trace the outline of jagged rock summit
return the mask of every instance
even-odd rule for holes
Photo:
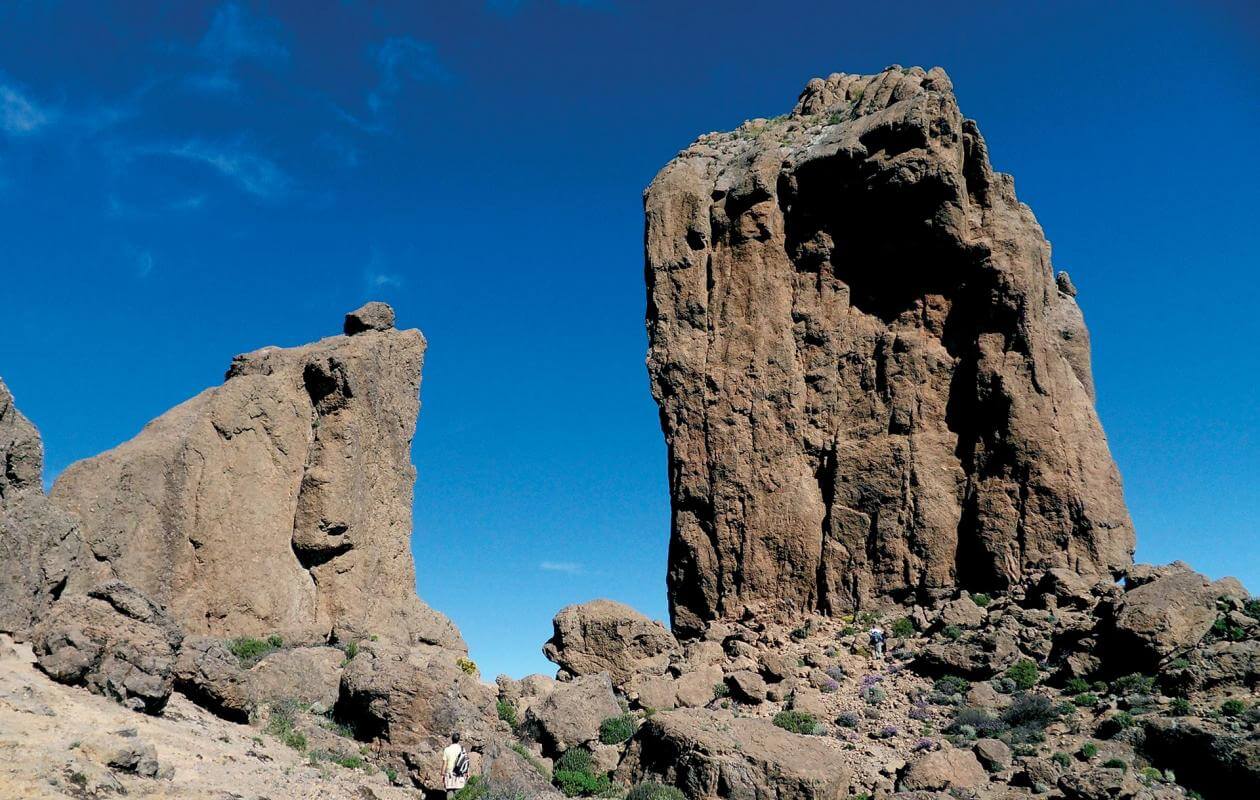
[[[206,390],[148,424],[135,438],[105,453],[69,467],[53,486],[53,502],[77,514],[92,555],[115,577],[167,607],[186,633],[221,637],[280,634],[288,641],[322,642],[369,635],[465,650],[455,626],[417,599],[410,543],[414,470],[409,456],[419,408],[418,393],[426,341],[418,330],[395,330],[393,310],[383,303],[371,303],[347,315],[344,334],[295,348],[270,347],[235,357],[223,384]],[[99,576],[85,577],[70,589],[86,590]]]
[[[1011,177],[993,172],[976,123],[963,117],[944,71],[892,67],[875,76],[836,75],[810,81],[790,115],[747,122],[733,133],[704,135],[665,167],[645,192],[648,365],[667,443],[673,519],[668,578],[675,632],[696,634],[710,620],[771,611],[836,613],[884,598],[963,587],[998,591],[1046,567],[1105,577],[1131,563],[1134,537],[1118,474],[1094,408],[1087,333],[1071,282],[1053,274],[1049,246],[1031,211],[1016,198]]]

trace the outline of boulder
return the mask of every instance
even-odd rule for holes
[[[404,646],[383,640],[362,643],[356,656],[348,661],[342,674],[340,696],[335,708],[336,717],[351,724],[360,739],[377,743],[380,750],[406,765],[412,781],[429,791],[441,791],[440,751],[450,742],[450,733],[458,731],[465,746],[471,750],[482,749],[499,734],[494,691],[458,667],[454,651],[431,645]]]
[[[993,172],[978,125],[964,117],[944,71],[891,67],[876,75],[837,75],[811,81],[786,117],[745,123],[737,132],[705,134],[663,168],[645,192],[648,367],[668,449],[673,524],[667,576],[674,632],[699,635],[713,619],[737,619],[748,609],[840,612],[887,598],[963,587],[986,591],[1015,586],[1034,573],[1058,567],[1102,578],[1131,564],[1134,536],[1117,471],[1094,406],[1088,336],[1076,298],[1055,282],[1049,246],[1032,212],[1016,197],[1012,178]]]
[[[705,706],[715,698],[715,687],[722,682],[723,678],[722,670],[714,665],[703,668],[684,672],[675,682],[675,693],[678,706],[686,708],[697,708]]]
[[[1154,672],[1165,658],[1199,643],[1217,618],[1216,600],[1223,589],[1200,574],[1186,570],[1176,570],[1139,585],[1125,593],[1120,600],[1105,641],[1107,665],[1115,672]]]
[[[1010,766],[1012,758],[1012,751],[1006,743],[998,739],[986,738],[977,741],[973,749],[974,754],[983,767],[991,772],[1000,772]]]
[[[730,687],[735,698],[745,703],[758,704],[766,701],[766,681],[757,673],[750,670],[734,672],[727,677],[727,682]]]
[[[1085,769],[1067,772],[1059,777],[1058,786],[1068,800],[1110,800],[1117,797],[1131,797],[1139,786],[1127,770],[1097,766],[1091,766]]]
[[[372,301],[346,314],[343,329],[345,334],[351,336],[369,331],[385,331],[392,330],[395,326],[395,312],[388,304],[377,301]]]
[[[599,599],[587,603],[571,605],[561,610],[553,619],[554,636],[544,645],[544,655],[572,675],[589,675],[607,672],[617,687],[625,687],[634,675],[663,675],[674,656],[681,655],[679,644],[665,627],[623,604],[608,600]]]
[[[161,765],[154,745],[139,738],[134,729],[127,729],[122,731],[94,736],[81,742],[77,749],[86,758],[110,769],[149,778],[170,777],[174,771]]]
[[[418,392],[426,342],[418,330],[379,329],[384,311],[372,305],[370,329],[293,348],[270,347],[235,357],[223,384],[206,390],[152,421],[133,439],[107,452],[66,468],[52,489],[53,502],[77,515],[93,558],[119,578],[165,606],[188,633],[226,638],[280,634],[289,642],[349,641],[370,635],[465,650],[454,625],[418,600],[410,544],[414,472],[409,455],[419,407]],[[67,591],[75,591],[81,580],[71,575]]]
[[[921,756],[910,763],[898,781],[898,789],[902,791],[942,791],[947,789],[974,790],[988,784],[989,776],[975,755],[969,750],[947,747]]]
[[[583,745],[598,740],[600,725],[604,720],[622,713],[613,690],[611,681],[606,672],[578,677],[571,681],[559,683],[545,698],[530,707],[527,713],[527,721],[535,725],[548,752],[559,753],[572,747]]]
[[[532,761],[512,747],[512,742],[497,738],[486,744],[482,753],[480,774],[485,781],[493,797],[518,798],[529,798],[533,800],[560,800],[564,796],[550,784],[541,761]]]
[[[338,648],[326,647],[300,647],[280,650],[267,656],[249,670],[248,677],[250,693],[255,702],[267,702],[279,700],[295,700],[306,706],[318,706],[331,710],[338,700],[342,671],[346,655]]]
[[[841,744],[831,738],[792,734],[774,726],[768,719],[738,718],[698,709],[684,709],[656,714],[642,725],[616,776],[627,784],[650,779],[677,786],[688,797],[719,797],[788,800],[838,800],[849,793],[850,775]]]
[[[173,687],[176,656],[183,635],[166,610],[136,590],[118,581],[103,583],[84,594],[69,594],[60,598],[33,631],[32,638],[39,669],[61,683],[86,685],[91,691],[114,699],[131,709],[156,714],[163,711]]]
[[[192,636],[185,639],[180,649],[175,671],[175,687],[192,701],[225,718],[238,722],[247,722],[254,707],[254,703],[247,672],[242,668],[239,660],[229,649],[225,642],[214,637]]]
[[[1211,721],[1193,718],[1153,718],[1146,721],[1143,748],[1154,764],[1173,769],[1182,784],[1197,790],[1207,797],[1260,797],[1260,737],[1229,729]]]
[[[957,599],[948,601],[942,606],[937,622],[943,627],[953,626],[974,628],[980,626],[987,617],[987,611],[979,606],[968,596],[964,596]]]
[[[1085,609],[1092,608],[1095,603],[1093,592],[1093,582],[1071,570],[1060,568],[1047,570],[1034,587],[1033,594],[1041,599],[1042,604],[1049,607],[1052,598],[1054,608],[1072,608]]]
[[[43,617],[62,592],[72,572],[83,568],[83,548],[76,519],[50,503],[43,491],[43,445],[36,428],[17,408],[8,387],[0,379],[0,632],[12,633],[24,638],[34,624]]]

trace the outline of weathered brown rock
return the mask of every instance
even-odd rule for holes
[[[1217,598],[1232,591],[1231,585],[1213,581],[1185,567],[1170,571],[1125,593],[1120,600],[1107,639],[1107,662],[1116,671],[1154,671],[1161,661],[1179,651],[1197,644],[1209,630],[1217,617]]]
[[[441,790],[440,752],[449,742],[450,733],[458,730],[467,749],[481,749],[494,739],[497,722],[494,691],[458,667],[454,651],[434,646],[402,647],[392,642],[363,642],[356,656],[347,663],[342,674],[340,697],[336,707],[336,717],[352,724],[359,738],[376,742],[381,749],[405,765],[413,781],[429,790]]]
[[[571,675],[589,675],[607,671],[616,686],[624,687],[634,675],[662,675],[674,655],[680,653],[678,642],[664,626],[621,603],[604,599],[599,599],[586,603],[567,606],[553,618],[554,636],[544,645],[543,654]]]
[[[874,76],[837,75],[811,81],[787,118],[748,122],[734,133],[705,135],[668,165],[645,192],[649,368],[669,451],[673,522],[668,580],[675,631],[699,634],[708,619],[739,616],[745,608],[838,611],[883,595],[952,587],[992,589],[1015,584],[1031,571],[1054,567],[1103,576],[1130,563],[1134,538],[1118,475],[1093,406],[1086,332],[1074,297],[1054,280],[1048,245],[1031,212],[1016,199],[1011,178],[992,171],[976,124],[962,117],[944,71],[892,68]]]
[[[527,721],[538,729],[540,739],[549,753],[560,753],[570,748],[598,740],[600,725],[604,720],[622,713],[607,673],[581,676],[571,681],[558,683],[553,690],[540,701],[531,705],[527,712]]]
[[[911,791],[920,790],[975,789],[988,783],[988,774],[971,751],[948,747],[921,756],[911,763],[898,782],[898,789]]]
[[[677,786],[689,797],[724,797],[754,800],[837,800],[849,793],[850,773],[840,743],[830,738],[792,734],[774,726],[769,720],[723,716],[702,710],[678,710],[656,714],[645,722],[618,770],[618,777],[626,781],[653,779]]]
[[[36,428],[18,410],[6,385],[0,380],[0,631],[24,636],[33,624],[41,618],[63,590],[70,573],[77,568],[83,552],[75,519],[49,502],[42,486],[43,446]]]
[[[86,685],[91,691],[114,699],[133,710],[158,713],[165,707],[173,686],[177,650],[183,637],[179,627],[164,609],[131,587],[116,581],[95,587],[85,594],[68,594],[58,600],[31,634],[40,669],[59,682]]]
[[[334,336],[303,347],[264,349],[235,357],[224,384],[207,390],[151,422],[135,438],[106,453],[69,467],[54,486],[53,501],[81,516],[84,535],[97,560],[106,562],[117,576],[167,606],[189,633],[219,636],[283,634],[287,642],[372,635],[463,648],[451,622],[418,601],[410,547],[412,495],[415,471],[410,461],[425,340],[419,331],[387,329],[388,308],[364,308],[350,316],[362,323],[353,336]]]

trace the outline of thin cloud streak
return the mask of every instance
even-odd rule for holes
[[[392,37],[384,41],[374,52],[380,77],[377,84],[367,95],[366,106],[371,113],[369,118],[363,118],[335,105],[336,113],[344,120],[367,133],[378,134],[388,130],[386,119],[398,96],[408,83],[438,85],[447,84],[454,80],[453,73],[441,62],[433,45],[407,37]]]
[[[0,129],[11,136],[20,136],[33,134],[50,122],[50,114],[37,105],[15,86],[6,82],[0,82]]]
[[[245,192],[259,198],[268,199],[287,193],[291,183],[287,174],[271,160],[259,155],[239,149],[228,149],[193,140],[181,145],[156,152],[174,157],[205,164],[236,184]]]

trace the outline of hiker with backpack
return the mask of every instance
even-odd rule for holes
[[[443,774],[444,786],[448,800],[452,800],[457,792],[465,787],[468,779],[470,768],[469,756],[460,744],[460,732],[453,732],[451,736],[451,743],[443,751]]]
[[[884,656],[886,637],[883,629],[878,626],[873,626],[869,632],[869,638],[873,653],[875,659],[882,660]]]

